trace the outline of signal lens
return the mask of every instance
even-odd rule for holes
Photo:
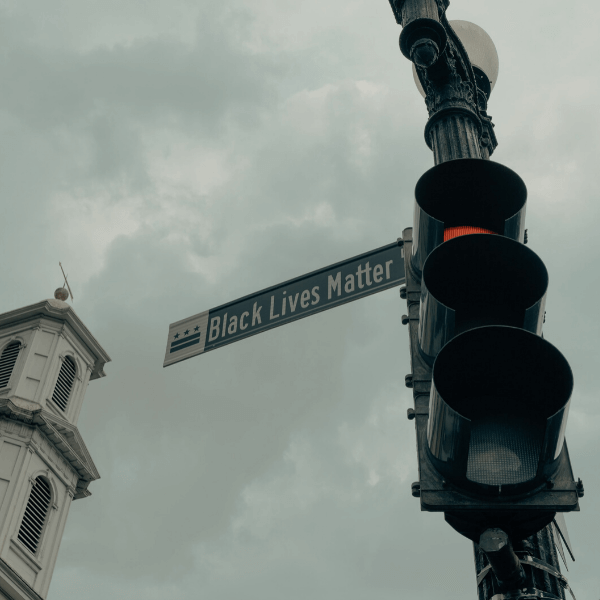
[[[497,233],[491,230],[479,227],[467,226],[457,226],[455,227],[449,227],[444,230],[444,242],[457,237],[470,234],[476,234],[481,233],[488,234],[492,234],[496,235]]]

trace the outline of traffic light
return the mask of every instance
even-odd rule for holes
[[[420,496],[422,510],[445,512],[447,521],[462,534],[477,542],[482,531],[495,527],[505,530],[513,540],[526,538],[550,523],[558,511],[577,510],[583,487],[574,480],[564,436],[573,384],[572,372],[566,359],[542,334],[549,275],[541,259],[524,244],[524,221],[527,191],[519,175],[498,163],[479,159],[460,159],[439,164],[423,175],[417,184],[413,239],[408,229],[404,234],[407,286],[402,292],[409,304],[412,371],[406,382],[414,389],[415,405],[408,417],[416,418],[420,481],[412,486],[414,495]]]

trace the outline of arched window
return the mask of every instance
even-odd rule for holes
[[[8,344],[4,349],[0,357],[0,388],[7,387],[15,365],[21,346],[21,342],[15,341]]]
[[[67,405],[74,381],[76,372],[76,368],[74,360],[68,355],[63,361],[58,377],[52,398],[55,404],[64,412],[66,409]]]
[[[36,553],[42,534],[51,500],[51,492],[49,483],[43,478],[38,476],[35,481],[30,494],[18,534],[18,539],[34,554]]]

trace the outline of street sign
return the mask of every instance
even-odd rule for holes
[[[304,275],[174,323],[170,325],[163,368],[167,366],[318,312],[397,286],[405,282],[403,247],[397,242],[388,245]]]

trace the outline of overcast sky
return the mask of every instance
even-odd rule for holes
[[[73,307],[112,358],[104,378],[90,384],[78,427],[103,478],[89,486],[93,495],[72,505],[48,598],[58,600],[199,598],[209,600],[317,600],[476,599],[472,544],[452,530],[439,514],[421,513],[409,487],[417,479],[414,424],[405,418],[413,399],[403,383],[409,368],[407,329],[399,323],[406,306],[395,288],[162,369],[168,324],[252,292],[394,241],[412,222],[414,185],[434,161],[422,138],[427,112],[398,46],[399,30],[387,0],[5,0],[0,7],[0,189],[2,208],[1,313],[50,297],[61,282],[58,260],[65,266],[75,297]],[[493,158],[517,171],[529,188],[527,223],[530,245],[543,259],[550,273],[545,334],[569,359],[577,382],[566,434],[575,471],[585,484],[582,512],[566,517],[576,557],[567,575],[578,598],[598,598],[598,513],[600,509],[598,366],[599,139],[597,32],[600,7],[591,0],[575,3],[573,11],[557,0],[453,0],[447,17],[475,22],[491,34],[500,55],[500,75],[489,105],[500,144]]]

